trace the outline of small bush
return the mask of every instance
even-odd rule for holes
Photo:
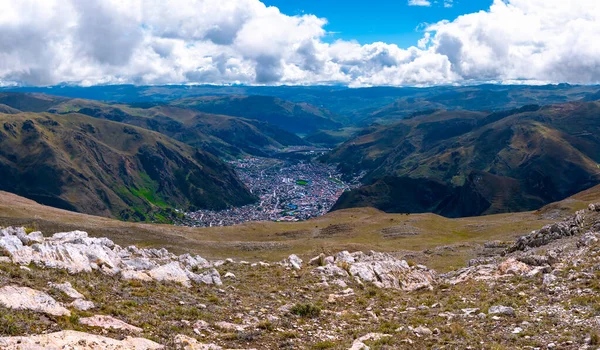
[[[312,346],[311,349],[315,350],[328,349],[334,348],[336,345],[334,342],[330,341],[320,341]]]
[[[267,320],[261,322],[256,326],[260,329],[262,329],[268,331],[273,331],[275,328],[274,324],[271,322]]]
[[[320,307],[310,304],[297,304],[292,307],[291,312],[291,313],[302,317],[309,318],[315,318],[319,316],[321,312],[321,311]]]

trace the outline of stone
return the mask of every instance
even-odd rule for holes
[[[51,282],[48,283],[49,287],[50,287],[63,293],[69,297],[73,299],[85,299],[84,295],[83,295],[73,288],[70,282],[66,282],[61,284],[58,284]]]
[[[515,311],[512,307],[502,306],[491,306],[488,310],[488,314],[495,315],[500,315],[513,316],[515,315]]]
[[[549,273],[543,275],[543,285],[548,286],[550,286],[555,283],[558,278],[554,275]]]
[[[235,274],[231,273],[232,272],[228,272],[222,277],[225,278],[236,279],[236,278]]]
[[[121,278],[125,280],[136,280],[145,281],[147,282],[152,281],[152,277],[150,277],[147,273],[139,271],[131,270],[122,270],[121,273]]]
[[[174,340],[176,350],[222,350],[222,347],[212,344],[206,344],[198,342],[196,339],[183,335],[177,335]]]
[[[189,271],[186,271],[188,278],[198,284],[206,284],[211,285],[213,284],[219,286],[223,284],[221,280],[219,272],[214,268],[212,268],[199,274],[194,273]]]
[[[335,262],[339,264],[344,264],[342,263],[350,264],[355,262],[355,260],[353,256],[347,251],[342,251],[335,255]]]
[[[57,301],[47,294],[27,287],[11,286],[6,286],[0,289],[0,304],[8,308],[20,310],[31,310],[31,311],[44,313],[55,316],[69,316],[71,315],[70,311],[65,308]]]
[[[80,319],[79,322],[84,325],[92,327],[97,327],[107,329],[120,330],[138,333],[143,331],[143,329],[138,327],[133,326],[115,318],[111,316],[101,315],[97,315],[89,317]]]
[[[476,313],[480,311],[480,309],[478,308],[464,308],[466,309],[462,309],[463,313],[468,316]]]
[[[512,334],[518,334],[522,332],[524,330],[520,327],[515,327],[512,332]]]
[[[149,271],[148,275],[155,280],[160,281],[166,281],[179,283],[187,287],[191,287],[191,283],[187,273],[180,266],[178,262],[171,262],[171,263],[158,267]]]
[[[81,299],[77,299],[71,303],[70,306],[80,311],[86,311],[96,308],[95,304],[91,301],[89,301]]]
[[[375,341],[388,337],[392,337],[392,335],[380,333],[369,333],[363,336],[362,336],[355,340],[354,341],[352,345],[348,350],[367,350],[371,349],[363,342],[368,341]]]
[[[432,331],[428,328],[421,326],[418,327],[414,329],[413,330],[414,333],[419,336],[429,336],[433,335],[433,331]]]
[[[224,331],[231,332],[240,332],[245,330],[247,326],[236,324],[235,324],[223,321],[222,321],[215,323],[215,326],[220,329]]]
[[[124,340],[118,340],[98,335],[75,331],[68,330],[48,334],[28,336],[10,337],[4,337],[0,338],[0,348],[6,350],[22,350],[26,349],[31,350],[58,349],[97,350],[122,350],[126,349],[145,350],[163,349],[163,346],[147,339],[126,337]]]
[[[499,264],[498,269],[500,274],[504,274],[519,275],[525,274],[531,270],[531,269],[528,265],[513,258],[510,258]]]
[[[303,261],[297,255],[293,254],[286,259],[286,265],[291,267],[296,270],[300,270],[302,267],[302,265]]]
[[[320,255],[311,259],[310,260],[308,264],[312,266],[323,266],[326,264],[325,261],[326,257],[325,254],[321,253]]]
[[[586,232],[580,239],[577,244],[578,247],[588,247],[599,242],[600,240],[600,233],[594,232]]]

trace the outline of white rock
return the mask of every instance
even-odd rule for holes
[[[239,332],[244,331],[247,327],[247,326],[236,324],[231,323],[223,321],[215,323],[215,326],[220,329],[229,332]]]
[[[502,306],[493,306],[488,309],[488,314],[495,315],[499,314],[502,315],[513,316],[515,315],[515,311],[512,307]]]
[[[196,339],[183,335],[177,335],[174,340],[176,350],[222,350],[222,347],[212,344],[206,344],[198,342]]]
[[[171,262],[171,263],[158,267],[149,271],[148,274],[150,277],[158,281],[167,281],[176,282],[181,284],[187,287],[191,287],[190,280],[186,272],[180,266],[178,262]]]
[[[80,311],[87,311],[95,308],[96,307],[94,303],[93,302],[81,299],[77,299],[71,303],[70,306]]]
[[[289,256],[286,261],[289,266],[296,270],[300,270],[302,267],[302,265],[303,261],[297,255],[293,254]]]
[[[354,341],[352,345],[348,350],[368,350],[370,349],[364,342],[369,340],[374,341],[387,337],[391,337],[392,336],[388,334],[376,333],[370,333],[361,337],[360,337]]]
[[[59,316],[70,316],[70,311],[65,308],[57,301],[47,294],[27,287],[10,286],[6,286],[0,289],[0,304],[8,308],[23,310],[28,310],[45,313],[50,315]]]
[[[80,319],[79,322],[84,325],[92,327],[98,327],[106,329],[122,330],[132,332],[142,332],[141,328],[133,326],[115,318],[110,316],[102,315],[96,315],[94,316]]]
[[[121,278],[125,280],[137,280],[144,281],[148,282],[153,280],[152,279],[147,273],[139,271],[131,270],[122,270],[121,273]]]
[[[73,288],[70,282],[67,282],[60,284],[49,282],[48,285],[52,288],[62,292],[72,299],[85,299],[84,295],[83,295]]]
[[[0,338],[0,348],[6,350],[42,350],[46,349],[55,350],[59,349],[88,350],[122,350],[126,349],[145,350],[163,349],[163,346],[147,339],[139,338],[127,338],[123,340],[118,340],[102,336],[86,333],[74,331],[62,331],[59,332],[41,335],[16,337],[8,337]]]
[[[196,283],[201,284],[209,284],[209,285],[213,284],[218,286],[222,285],[222,283],[219,272],[216,269],[212,268],[199,274],[192,273],[191,271],[186,271],[187,277]]]
[[[235,274],[231,273],[232,272],[228,272],[222,277],[227,278],[236,279],[236,278]]]

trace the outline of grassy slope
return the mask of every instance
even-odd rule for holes
[[[353,250],[406,251],[414,255],[414,260],[444,272],[463,265],[476,255],[479,244],[491,240],[506,241],[527,233],[585,206],[588,202],[600,201],[600,185],[592,189],[561,202],[543,208],[539,211],[456,219],[449,219],[433,214],[417,214],[411,215],[387,214],[377,210],[368,208],[342,210],[306,222],[288,223],[258,222],[229,227],[203,228],[193,228],[124,222],[42,206],[30,200],[5,192],[0,192],[0,225],[24,225],[48,232],[55,232],[78,229],[87,231],[96,236],[107,236],[122,245],[134,244],[142,246],[166,247],[175,252],[189,252],[212,258],[223,258],[235,256],[241,259],[257,260],[261,259],[278,260],[294,252],[308,259],[322,251],[333,253],[344,249]],[[402,235],[414,231],[418,235]],[[427,255],[423,250],[431,250]]]
[[[16,115],[0,115],[0,124],[4,125],[0,132],[0,171],[6,180],[1,188],[33,198],[54,206],[85,212],[128,219],[138,219],[153,209],[171,207],[182,208],[190,206],[217,208],[248,203],[252,197],[230,168],[213,156],[180,143],[160,134],[118,123],[92,118],[77,114],[60,115],[44,113],[23,113]]]

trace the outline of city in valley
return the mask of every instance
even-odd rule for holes
[[[254,204],[218,211],[202,210],[194,212],[186,213],[187,225],[197,227],[228,226],[250,221],[299,221],[322,215],[329,211],[344,191],[358,186],[358,181],[354,180],[350,183],[345,182],[341,179],[341,175],[334,166],[306,160],[302,161],[285,160],[269,158],[248,157],[240,160],[230,161],[231,166],[236,170],[239,177],[259,200]]]

